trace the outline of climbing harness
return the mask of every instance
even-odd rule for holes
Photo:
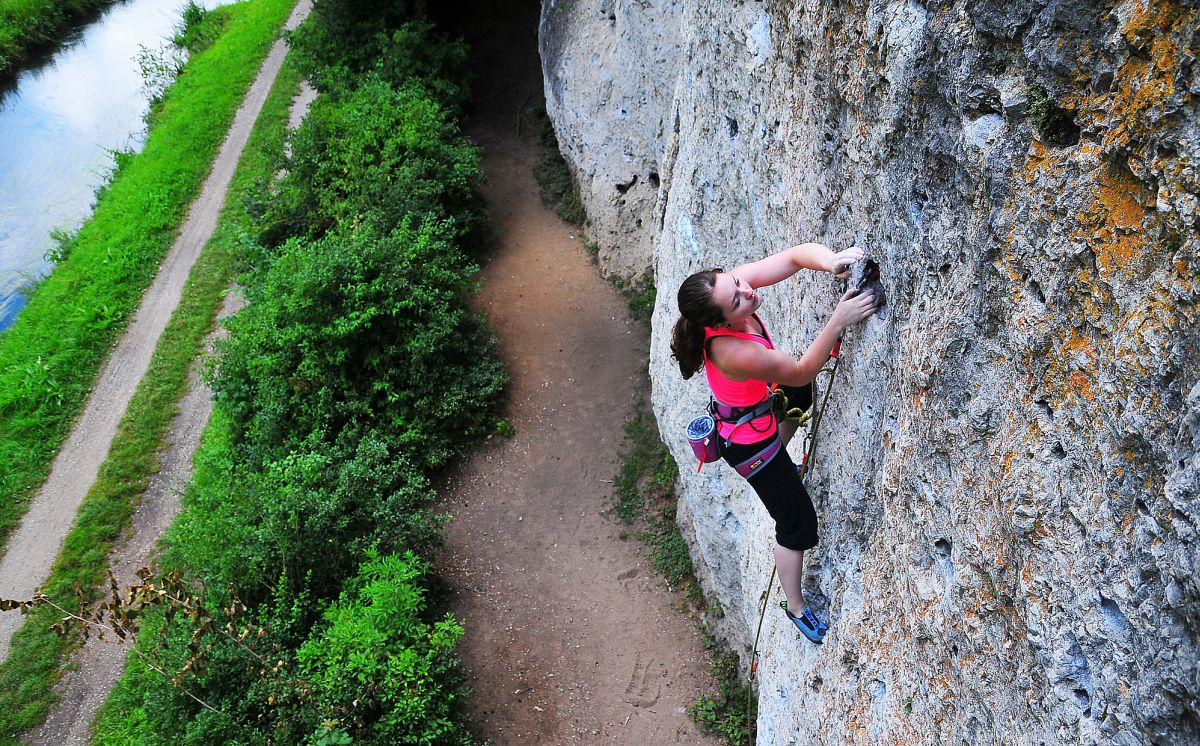
[[[735,429],[762,417],[772,414],[777,408],[777,397],[784,394],[776,390],[768,389],[767,397],[757,404],[746,407],[735,407],[710,398],[707,414],[695,418],[687,425],[687,437],[699,462],[697,474],[704,464],[720,460],[722,447],[728,448],[730,444],[729,438],[721,438],[717,427],[719,423],[732,423]],[[749,478],[771,461],[781,448],[782,442],[777,435],[759,452],[734,467],[737,473],[745,478]]]

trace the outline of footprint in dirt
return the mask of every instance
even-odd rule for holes
[[[643,663],[642,654],[638,652],[631,675],[623,697],[624,701],[637,707],[649,707],[657,703],[661,696],[661,683],[663,676],[662,665],[657,663],[653,658],[649,658],[647,662]]]
[[[640,568],[635,567],[619,573],[616,577],[622,588],[628,592],[635,593],[646,592],[652,590],[652,586],[649,578],[641,574]]]

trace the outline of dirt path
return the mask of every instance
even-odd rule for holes
[[[79,506],[95,480],[134,392],[146,371],[157,343],[180,299],[185,282],[200,251],[213,232],[239,157],[287,52],[285,43],[275,42],[236,116],[198,197],[192,206],[179,235],[168,253],[129,326],[100,375],[83,412],[52,465],[51,472],[14,534],[0,563],[0,598],[30,599],[47,577]],[[7,656],[12,636],[24,618],[18,611],[0,612],[0,661]],[[287,24],[299,23],[311,7],[311,0],[300,0]]]
[[[640,555],[640,543],[619,539],[624,527],[610,514],[624,423],[631,415],[646,345],[617,292],[597,275],[573,229],[543,207],[530,169],[539,153],[527,130],[518,134],[521,109],[537,99],[541,79],[536,56],[535,13],[492,26],[486,38],[469,38],[477,64],[478,111],[470,134],[483,146],[489,208],[500,237],[479,298],[497,335],[512,381],[508,419],[518,432],[512,439],[495,438],[471,457],[450,484],[441,508],[455,515],[446,532],[448,549],[441,568],[456,591],[454,610],[467,629],[461,651],[476,692],[472,705],[476,731],[496,744],[617,743],[621,744],[716,743],[698,734],[684,709],[711,686],[707,659],[692,618],[675,610],[683,599],[667,591]]]

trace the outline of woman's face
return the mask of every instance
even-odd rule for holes
[[[716,274],[713,289],[713,301],[722,311],[729,326],[736,328],[756,311],[761,305],[761,297],[749,284],[728,271]]]

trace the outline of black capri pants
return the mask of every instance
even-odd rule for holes
[[[747,480],[776,524],[776,541],[782,547],[798,551],[810,549],[818,545],[818,523],[815,509],[792,459],[785,449],[781,449],[773,459]],[[754,443],[732,443],[722,447],[722,457],[731,466],[744,462],[759,452],[775,438],[775,434]],[[788,398],[787,409],[808,410],[813,400],[813,389],[811,384],[803,387],[781,387]]]

